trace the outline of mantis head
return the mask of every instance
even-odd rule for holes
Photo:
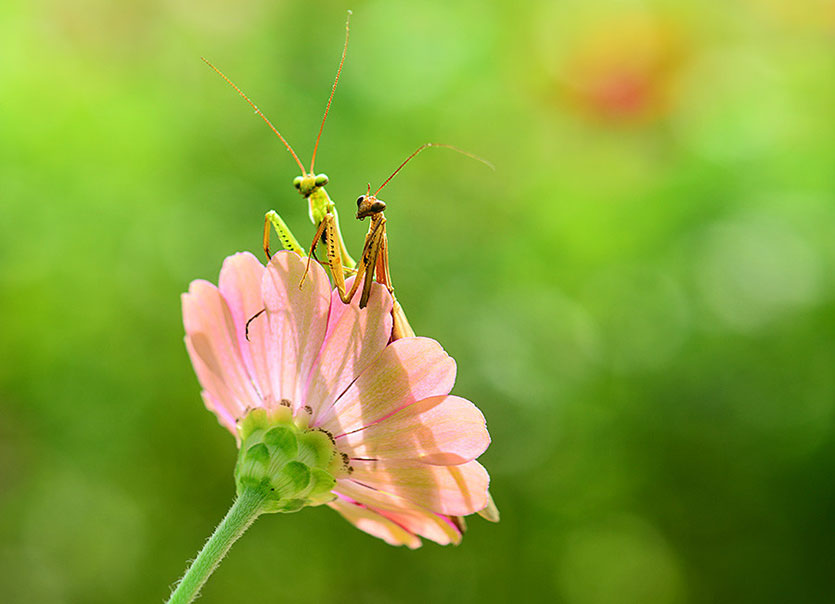
[[[357,219],[362,220],[366,217],[375,215],[383,212],[386,208],[385,202],[376,198],[376,196],[371,194],[369,183],[367,194],[360,196],[357,200],[357,204],[358,210],[356,215]]]
[[[318,189],[328,184],[328,178],[326,174],[322,173],[317,175],[304,173],[302,176],[298,176],[293,180],[293,184],[303,197],[307,198]]]

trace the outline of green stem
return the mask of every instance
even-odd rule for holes
[[[168,604],[186,604],[192,602],[215,569],[234,543],[263,511],[264,495],[260,490],[244,489],[206,543],[179,583],[168,601]]]

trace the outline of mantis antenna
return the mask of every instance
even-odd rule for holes
[[[350,31],[350,19],[353,11],[347,10],[346,31],[344,45],[340,63],[338,69],[326,107],[313,150],[310,170],[310,174],[314,174],[314,166],[319,143],[328,113],[329,112],[346,56],[347,49]]]
[[[306,174],[305,169],[298,157],[290,145],[270,121],[239,87],[235,84],[223,73],[203,56],[201,59],[237,91],[254,110],[267,124],[280,139],[284,144],[299,166],[303,174]]]
[[[401,163],[399,167],[392,173],[374,193],[374,198],[381,191],[408,162],[425,149],[431,147],[441,147],[449,149],[471,158],[484,164],[492,170],[495,170],[494,165],[489,161],[467,151],[451,145],[440,143],[433,143],[425,143],[419,147]],[[369,190],[370,193],[370,185]]]

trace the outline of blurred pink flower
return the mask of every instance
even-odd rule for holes
[[[346,463],[344,472],[336,477],[335,498],[329,505],[357,527],[394,545],[421,546],[420,536],[442,544],[459,543],[462,534],[451,516],[465,516],[488,506],[488,472],[475,460],[490,443],[482,413],[469,401],[449,394],[455,380],[456,364],[435,340],[419,337],[390,341],[392,300],[385,288],[376,284],[366,309],[358,309],[359,295],[349,306],[342,303],[318,263],[312,263],[303,287],[299,288],[306,261],[294,253],[278,252],[266,268],[250,253],[239,253],[225,260],[217,287],[203,280],[194,281],[182,299],[187,348],[201,385],[205,404],[237,438],[236,423],[252,408],[288,405],[297,421],[329,434]],[[245,329],[248,320],[266,308],[262,314],[251,321],[247,340]]]
[[[675,109],[678,93],[678,82],[691,50],[682,26],[676,21],[639,12],[634,14],[624,14],[602,20],[580,36],[562,68],[568,101],[590,117],[604,122],[644,124],[666,116]]]

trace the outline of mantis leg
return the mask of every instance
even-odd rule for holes
[[[299,286],[300,290],[303,285],[309,270],[311,259],[314,257],[316,245],[321,238],[325,230],[326,224],[326,220],[323,219],[318,226],[311,245],[309,253],[307,257],[307,262]]]
[[[340,252],[340,260],[344,271],[349,272],[356,268],[356,263],[348,252],[342,237],[338,215],[334,206],[333,213],[333,219],[336,243],[338,244]]]
[[[268,261],[271,259],[270,246],[270,224],[274,227],[284,249],[298,254],[304,256],[304,250],[298,242],[284,221],[273,209],[265,214],[263,244],[263,248]],[[247,320],[245,327],[245,336],[248,341],[250,324],[258,317],[266,311],[266,307],[256,313]]]
[[[304,274],[300,283],[300,288],[304,281],[309,269],[311,260],[314,256],[316,246],[320,240],[324,241],[326,248],[327,261],[335,286],[343,300],[346,293],[345,272],[353,272],[353,268],[343,268],[342,259],[345,255],[343,250],[334,214],[327,213],[319,224],[311,246]]]
[[[392,313],[393,322],[392,335],[393,341],[407,337],[415,337],[416,335],[409,322],[402,307],[394,294],[393,286],[391,282],[387,242],[387,237],[384,231],[381,238],[380,249],[377,257],[376,270],[377,281],[385,286],[391,294],[393,302]]]
[[[373,281],[374,273],[379,270],[378,260],[380,257],[380,252],[385,244],[385,219],[381,214],[375,224],[370,225],[370,230],[364,247],[361,261],[365,264],[367,268],[363,283],[363,287],[359,307],[364,309],[367,304]],[[378,271],[377,276],[378,281],[382,278]]]
[[[325,233],[326,253],[331,274],[335,285],[341,297],[345,295],[346,288],[345,279],[345,275],[342,260],[346,256],[339,231],[337,220],[334,214],[327,214],[324,221],[325,227]]]
[[[370,290],[370,284],[373,278],[377,254],[379,250],[379,238],[380,226],[385,221],[372,220],[365,241],[359,263],[354,270],[356,275],[354,282],[349,292],[340,291],[340,297],[343,303],[348,304],[353,298],[360,284],[364,283],[364,291],[366,287]],[[365,303],[361,303],[361,308],[365,307]]]
[[[263,247],[268,261],[271,257],[270,248],[270,224],[274,227],[284,249],[291,251],[303,256],[305,251],[298,242],[282,219],[273,209],[265,214]]]
[[[377,281],[385,286],[392,295],[393,293],[393,287],[391,283],[391,279],[389,269],[387,239],[385,228],[383,228],[383,232],[381,236],[380,247],[376,262],[376,275]]]

